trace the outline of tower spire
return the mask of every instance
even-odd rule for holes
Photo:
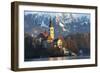
[[[51,16],[50,18],[50,22],[49,27],[53,27],[51,19]]]
[[[51,21],[51,17],[50,19],[49,30],[50,33],[48,39],[49,41],[53,41],[54,39],[54,29],[53,25]]]

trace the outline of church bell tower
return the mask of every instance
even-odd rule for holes
[[[53,40],[54,38],[54,29],[53,25],[51,21],[51,18],[50,21],[50,26],[49,24],[50,32],[50,36]]]

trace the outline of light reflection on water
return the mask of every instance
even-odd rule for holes
[[[80,59],[90,59],[90,56],[72,56],[68,57],[55,57],[43,58],[31,59],[27,59],[24,61],[48,61],[61,60],[67,60]]]

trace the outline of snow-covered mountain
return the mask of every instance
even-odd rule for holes
[[[40,29],[42,32],[42,29],[46,30],[45,29],[48,31],[49,30],[50,18],[55,29],[55,33],[57,37],[59,35],[59,33],[63,35],[66,35],[70,33],[80,32],[84,33],[82,32],[90,32],[90,14],[76,13],[61,13],[57,12],[59,13],[55,12],[27,12],[27,10],[24,14],[24,28],[25,32],[33,32],[33,29],[38,30]],[[58,18],[58,23],[57,20],[57,16]]]

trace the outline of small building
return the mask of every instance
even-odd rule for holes
[[[52,40],[51,36],[48,36],[48,40],[47,38],[48,43],[52,43],[53,42],[53,38]]]

